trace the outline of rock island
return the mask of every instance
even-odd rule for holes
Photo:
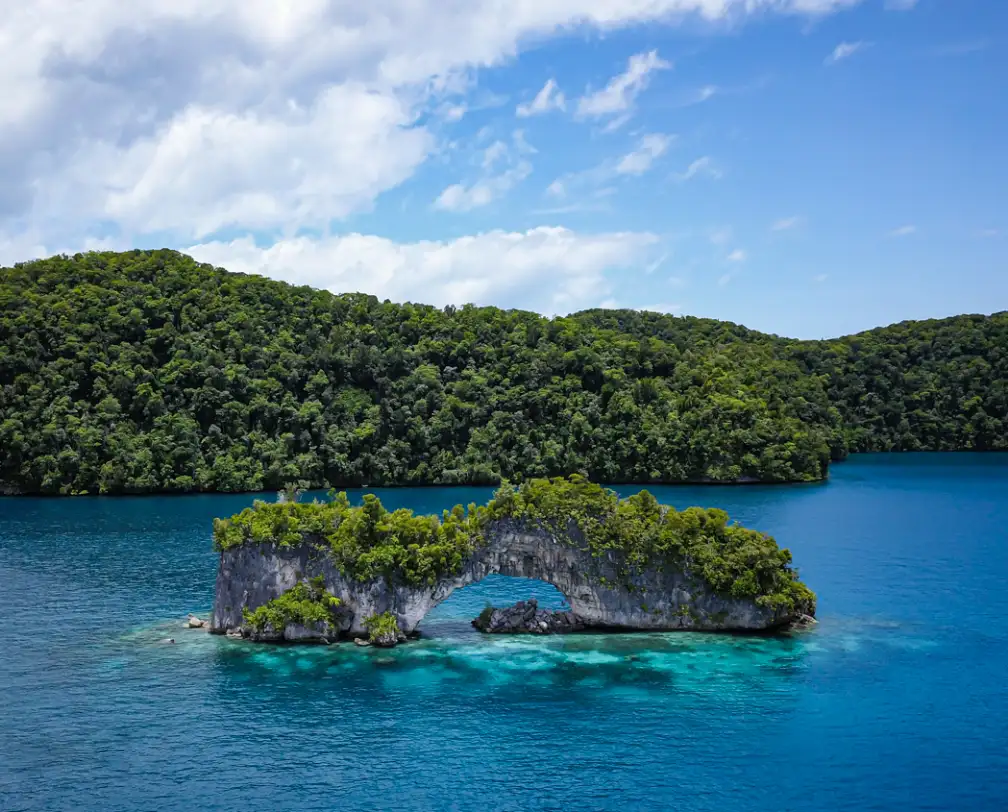
[[[420,516],[407,509],[387,511],[375,495],[365,495],[362,506],[353,507],[343,492],[324,502],[260,501],[231,518],[215,520],[214,539],[220,558],[211,631],[276,642],[330,642],[349,637],[379,645],[395,645],[414,633],[425,615],[455,590],[493,573],[541,580],[556,586],[570,605],[569,625],[579,630],[679,630],[753,632],[779,630],[814,617],[816,597],[792,569],[790,552],[765,534],[730,523],[724,510],[693,508],[680,511],[659,503],[647,490],[621,500],[614,492],[578,476],[502,485],[487,505],[456,506],[440,516]]]

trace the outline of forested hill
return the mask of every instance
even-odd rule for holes
[[[212,268],[170,250],[55,257],[0,270],[0,490],[57,493],[275,489],[290,481],[339,486],[426,483],[488,483],[537,475],[581,472],[598,481],[814,481],[850,449],[1008,449],[1008,313],[902,324],[827,342],[792,341],[712,320],[627,311],[594,310],[551,320],[527,312],[385,303],[361,294],[338,295]]]

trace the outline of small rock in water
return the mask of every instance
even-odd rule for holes
[[[190,614],[186,622],[186,626],[191,629],[203,628],[206,622],[200,618],[194,615]]]
[[[174,644],[175,642],[174,638],[166,638],[161,641],[161,642],[165,644]]]
[[[472,621],[472,625],[480,631],[488,633],[519,634],[523,633],[540,634],[549,634],[582,631],[586,625],[580,617],[569,611],[539,610],[536,598],[531,598],[527,601],[521,601],[511,607],[499,608],[488,607],[478,618]]]
[[[807,630],[812,628],[819,623],[813,616],[802,614],[790,624],[790,629],[797,631]]]
[[[371,642],[364,638],[356,638],[354,641],[355,645],[362,647],[367,647],[371,646]]]

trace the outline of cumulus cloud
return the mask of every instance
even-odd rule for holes
[[[910,224],[893,229],[889,232],[889,236],[894,237],[905,237],[913,235],[917,232],[917,226]]]
[[[524,157],[537,151],[526,141],[522,131],[518,130],[513,133],[511,143],[497,139],[483,150],[480,159],[482,176],[471,184],[455,183],[445,188],[434,202],[435,208],[456,212],[464,212],[487,205],[502,197],[531,174],[533,165]],[[503,163],[503,169],[496,168]]]
[[[359,290],[385,298],[416,301],[438,305],[471,303],[527,308],[548,313],[567,313],[596,303],[611,293],[612,285],[605,275],[610,271],[623,271],[646,264],[659,244],[659,238],[649,233],[621,232],[583,235],[561,227],[541,227],[522,232],[493,231],[448,241],[426,241],[402,244],[380,237],[357,234],[319,239],[299,237],[279,241],[268,247],[258,247],[251,238],[195,244],[186,250],[199,260],[243,272],[260,274],[298,284],[306,284],[338,292]]]
[[[580,28],[608,31],[640,24],[671,24],[690,16],[717,23],[763,13],[822,15],[856,4],[860,0],[551,0],[506,5],[494,0],[382,0],[361,3],[321,0],[280,3],[270,0],[148,0],[141,2],[37,0],[6,4],[0,23],[0,127],[5,135],[0,141],[0,240],[4,245],[81,247],[90,233],[114,231],[129,245],[149,234],[175,246],[242,231],[294,233],[306,228],[322,230],[352,213],[369,210],[382,193],[400,185],[439,149],[440,131],[476,107],[503,103],[472,98],[479,70],[511,60],[526,44]],[[666,65],[656,54],[637,54],[625,74],[577,106],[592,117],[624,115],[652,72]],[[464,206],[486,199],[485,179],[479,179],[448,195]],[[546,96],[556,106],[558,89]]]
[[[727,257],[727,261],[735,263],[739,263],[743,262],[747,259],[747,255],[745,251],[741,249],[734,249]]]
[[[578,102],[577,113],[578,117],[599,117],[624,113],[630,108],[638,94],[646,88],[650,81],[650,75],[656,71],[671,69],[672,64],[660,58],[656,50],[630,56],[626,71],[612,78],[604,88],[581,97]]]
[[[565,98],[563,92],[559,90],[557,83],[551,77],[544,86],[530,103],[519,104],[516,110],[517,117],[528,117],[543,114],[553,110],[564,110],[566,106]]]
[[[463,212],[484,206],[501,197],[530,174],[532,169],[531,164],[523,160],[517,165],[501,173],[483,178],[468,186],[458,183],[445,188],[435,201],[435,207],[446,211]]]

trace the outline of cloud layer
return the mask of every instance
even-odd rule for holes
[[[629,256],[654,239],[649,235],[577,235],[564,230],[496,231],[463,240],[399,245],[378,237],[303,238],[303,232],[333,233],[348,216],[371,209],[381,195],[408,180],[444,146],[440,128],[462,120],[474,102],[467,97],[479,69],[502,64],[545,38],[584,29],[606,31],[644,23],[673,24],[689,16],[728,25],[759,14],[821,15],[859,4],[860,0],[436,0],[373,0],[367,3],[306,0],[293,4],[264,0],[151,0],[133,5],[114,0],[39,0],[8,5],[0,22],[0,130],[0,174],[0,259],[10,261],[52,251],[159,241],[176,246],[192,245],[228,267],[316,267],[346,259],[354,250],[393,271],[347,276],[348,288],[381,278],[384,296],[485,296],[501,289],[472,270],[482,263],[502,276],[506,265],[520,288],[526,267],[541,275],[554,266],[561,280],[574,278],[592,292],[606,267],[619,267],[614,245]],[[577,100],[574,113],[586,119],[617,121],[632,109],[635,97],[657,72],[672,67],[655,50],[631,56],[623,72]],[[436,208],[455,214],[486,206],[531,173],[531,154],[512,146],[506,163],[490,162],[479,175],[450,185],[436,195]],[[668,148],[667,136],[647,135],[609,173],[640,175]],[[552,78],[515,115],[530,116],[568,106]],[[591,299],[558,283],[541,301],[558,302],[564,295],[589,304]],[[268,250],[241,233],[277,241]],[[440,280],[435,287],[414,286],[412,278]],[[697,164],[686,175],[712,171],[710,165]],[[471,245],[486,251],[477,263]]]
[[[563,314],[596,304],[613,291],[605,272],[638,267],[648,262],[659,240],[652,234],[623,232],[583,235],[558,227],[539,227],[523,232],[494,231],[447,241],[422,241],[403,245],[381,237],[356,234],[321,239],[293,238],[260,248],[251,238],[197,244],[187,249],[196,259],[242,272],[260,274],[299,284],[307,284],[336,292],[361,291],[384,297],[442,305],[468,303],[531,307],[542,312]]]

